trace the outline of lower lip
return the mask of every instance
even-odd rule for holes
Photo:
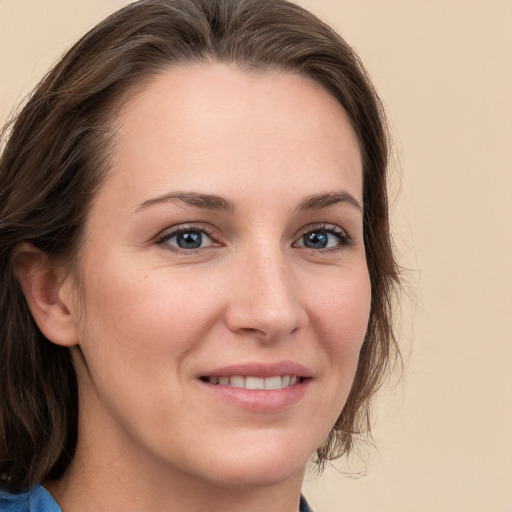
[[[201,380],[199,381],[207,391],[221,400],[246,410],[264,413],[279,412],[288,408],[299,402],[304,396],[311,380],[309,378],[288,387],[275,390],[252,390],[217,384],[213,384]]]

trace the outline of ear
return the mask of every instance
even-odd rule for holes
[[[46,254],[28,243],[22,243],[17,246],[14,255],[14,262],[17,276],[20,282],[29,307],[34,318],[41,331],[47,339],[59,345],[71,347],[78,344],[76,323],[73,315],[72,279],[63,268],[57,266],[51,262]]]

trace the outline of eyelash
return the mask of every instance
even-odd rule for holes
[[[331,224],[317,224],[307,227],[292,245],[298,247],[311,250],[316,253],[326,253],[338,251],[351,247],[354,241],[348,232],[338,226]],[[186,233],[196,232],[206,234],[208,238],[212,241],[212,245],[205,248],[218,247],[223,245],[215,241],[214,231],[203,223],[202,225],[186,225],[178,227],[158,237],[156,241],[157,245],[162,245],[166,244],[173,238]],[[339,242],[333,247],[314,249],[303,245],[297,245],[299,241],[304,239],[305,236],[315,232],[319,232],[326,233],[335,237]],[[171,250],[185,254],[198,253],[203,247],[198,248],[186,249],[168,244],[167,250]]]
[[[306,231],[303,232],[293,245],[297,246],[298,241],[302,240],[309,234],[316,232],[326,233],[334,236],[338,242],[335,246],[326,248],[314,249],[309,248],[304,245],[300,245],[299,247],[312,250],[315,252],[319,252],[326,253],[344,250],[344,249],[349,248],[353,245],[353,239],[348,232],[336,225],[323,223],[325,224],[319,224],[308,226]]]
[[[202,225],[185,225],[177,227],[170,232],[167,232],[163,235],[158,237],[156,241],[157,245],[163,245],[173,238],[186,233],[196,232],[206,234],[209,239],[213,242],[210,247],[220,246],[221,244],[215,242],[215,239],[213,230],[203,223]],[[186,249],[168,244],[167,250],[172,250],[180,253],[187,254],[195,253],[205,248]]]

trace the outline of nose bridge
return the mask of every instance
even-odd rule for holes
[[[307,318],[294,279],[294,272],[282,249],[276,245],[262,244],[247,253],[239,262],[239,267],[235,273],[237,277],[237,282],[233,284],[236,290],[232,297],[228,315],[228,323],[232,329],[241,332],[248,332],[262,336],[267,339],[273,339],[285,336],[306,324]]]

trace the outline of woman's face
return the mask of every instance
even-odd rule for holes
[[[293,74],[243,72],[231,66],[207,65],[170,70],[162,73],[127,102],[116,119],[112,174],[97,194],[89,214],[78,269],[80,292],[76,286],[76,341],[81,350],[73,350],[80,388],[81,426],[78,443],[115,466],[117,459],[141,472],[152,468],[215,484],[239,486],[272,485],[302,476],[305,464],[333,426],[349,395],[369,317],[370,287],[363,241],[361,159],[357,141],[342,107],[318,85]]]

